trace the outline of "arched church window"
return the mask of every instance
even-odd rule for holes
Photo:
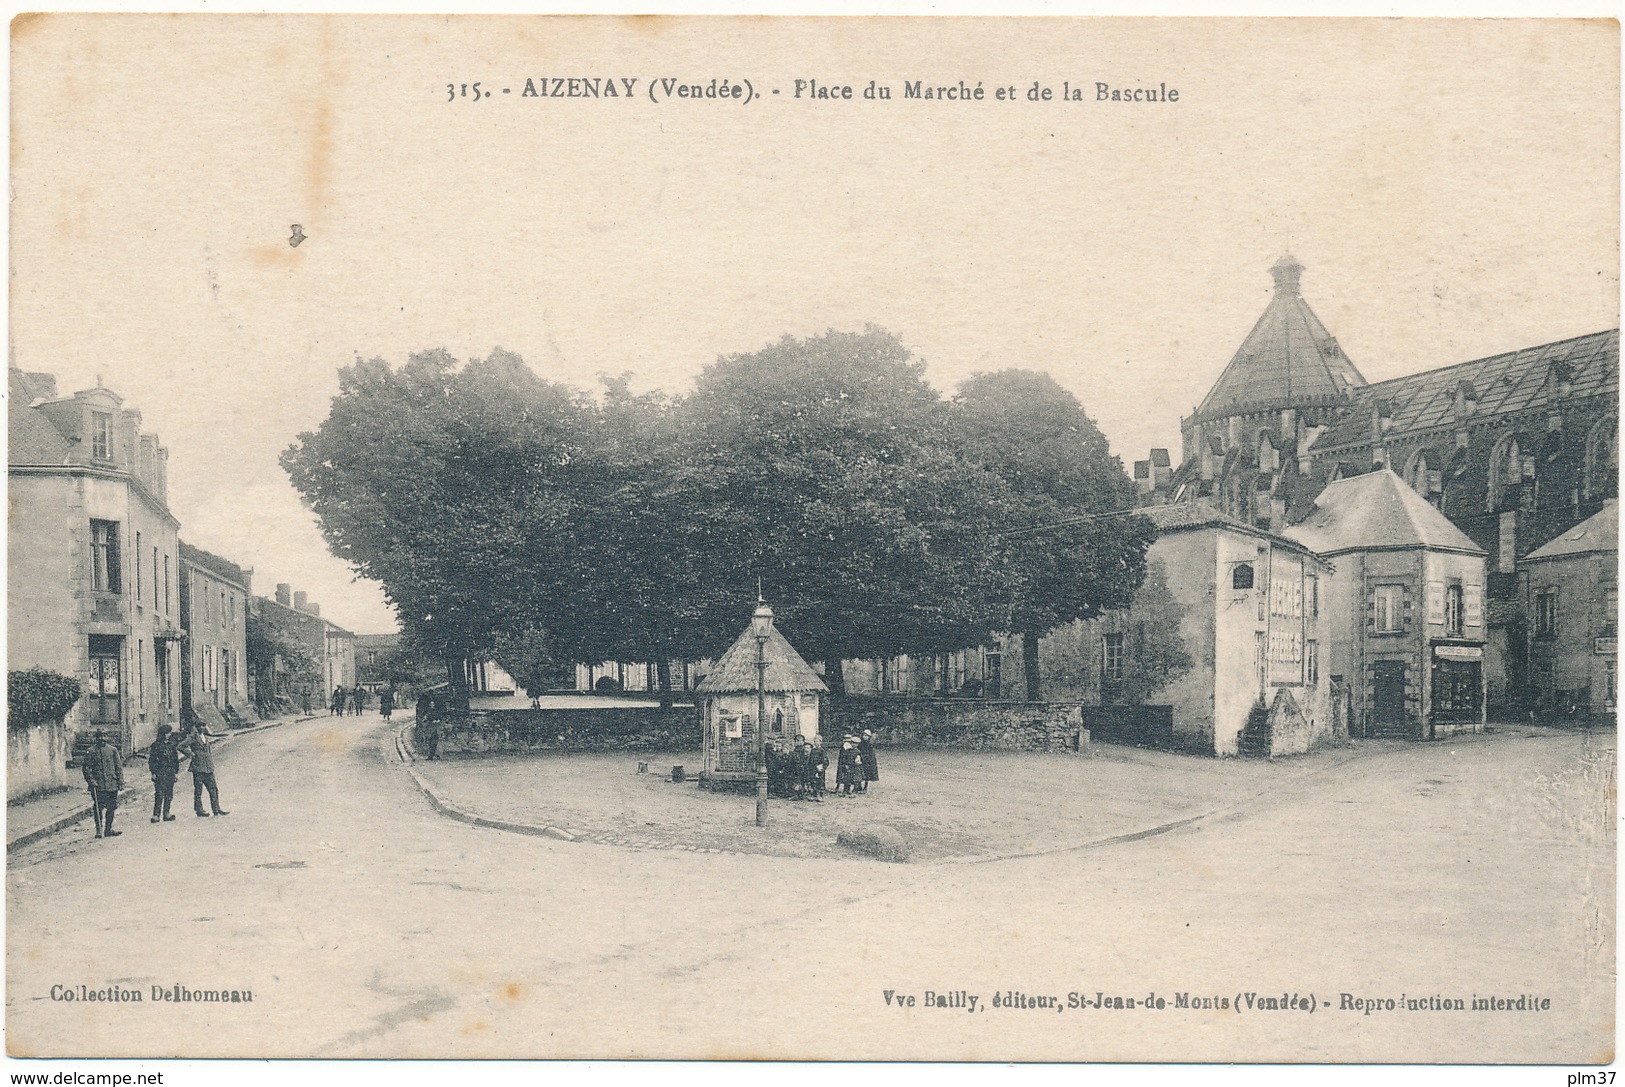
[[[1588,498],[1612,496],[1617,492],[1617,416],[1609,415],[1597,423],[1588,435],[1586,446],[1584,476],[1584,496]]]
[[[1523,458],[1520,444],[1517,436],[1507,436],[1497,444],[1491,456],[1486,509],[1495,513],[1511,495],[1515,494],[1523,478]]]

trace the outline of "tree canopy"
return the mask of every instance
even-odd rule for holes
[[[976,375],[959,387],[953,420],[957,445],[971,462],[994,474],[1008,486],[1006,523],[1014,529],[998,537],[995,558],[1009,611],[1002,629],[1021,634],[1027,698],[1041,698],[1038,644],[1042,634],[1073,620],[1092,618],[1107,609],[1127,607],[1145,576],[1145,553],[1155,538],[1155,526],[1145,517],[1120,515],[1133,506],[1133,486],[1103,436],[1076,398],[1048,375],[1015,369]]]
[[[1046,376],[1015,370],[976,376],[948,401],[924,380],[924,364],[887,332],[871,329],[780,341],[753,353],[724,357],[705,369],[688,395],[633,394],[626,376],[609,378],[596,396],[543,380],[509,351],[461,364],[442,349],[415,354],[397,369],[377,358],[345,368],[328,418],[284,452],[282,462],[336,554],[383,587],[409,638],[451,662],[496,651],[517,662],[695,659],[716,655],[738,633],[759,582],[791,640],[812,660],[932,653],[980,643],[995,631],[1036,632],[1127,602],[1142,579],[1151,526],[1141,518],[1077,521],[1131,506],[1132,486],[1077,400]]]

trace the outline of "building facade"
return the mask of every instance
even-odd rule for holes
[[[93,729],[110,731],[126,751],[147,746],[161,723],[179,725],[181,648],[178,522],[167,507],[167,452],[155,434],[142,432],[140,412],[125,408],[119,395],[99,386],[61,398],[52,375],[9,369],[9,531],[8,668],[44,667],[79,680],[84,693],[67,719],[80,747]]]
[[[1181,422],[1183,462],[1171,472],[1157,467],[1162,449],[1134,467],[1142,503],[1204,503],[1236,519],[1280,532],[1309,516],[1316,498],[1329,482],[1379,469],[1393,470],[1488,556],[1484,609],[1486,695],[1491,713],[1520,714],[1530,691],[1531,616],[1519,591],[1521,566],[1532,552],[1593,515],[1617,495],[1618,329],[1579,336],[1372,384],[1367,382],[1301,296],[1302,265],[1287,256],[1271,269],[1276,288],[1265,312],[1197,410]]]
[[[306,592],[294,592],[289,583],[278,583],[274,598],[252,597],[251,617],[256,629],[255,700],[263,713],[303,711],[307,701],[313,711],[328,705],[335,686],[350,689],[356,685],[355,634],[321,617],[319,605],[308,601]]]
[[[1324,605],[1333,618],[1326,665],[1350,698],[1350,731],[1354,736],[1434,739],[1465,731],[1482,731],[1485,719],[1485,552],[1393,472],[1385,468],[1332,482],[1317,499],[1308,517],[1285,533],[1332,563],[1335,569],[1326,586]]]
[[[185,640],[182,661],[183,713],[194,714],[211,726],[244,722],[250,707],[247,656],[247,631],[251,594],[251,571],[209,552],[182,542],[180,546],[180,607]]]
[[[1618,500],[1610,500],[1600,512],[1528,555],[1522,564],[1520,594],[1524,613],[1530,616],[1529,649],[1531,678],[1538,707],[1546,712],[1612,719],[1617,709],[1618,539]]]

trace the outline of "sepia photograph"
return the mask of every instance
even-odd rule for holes
[[[1616,996],[1620,35],[1613,19],[391,15],[49,12],[10,21],[5,1028],[8,1072],[192,1059],[951,1062],[1226,1065],[1547,1066],[1539,1082],[1612,1083]]]

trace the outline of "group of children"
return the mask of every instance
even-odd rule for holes
[[[815,736],[810,741],[798,734],[795,744],[782,752],[775,741],[768,741],[765,746],[770,795],[785,799],[821,802],[827,790],[828,755],[822,744],[822,736]],[[860,735],[844,735],[837,759],[836,796],[847,796],[865,793],[869,783],[878,780],[878,762],[870,729]]]

